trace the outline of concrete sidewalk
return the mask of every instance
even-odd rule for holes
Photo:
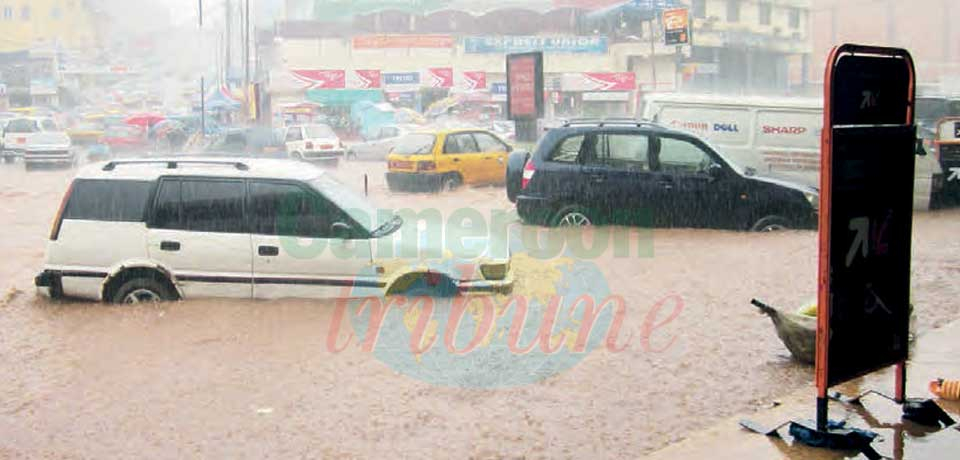
[[[784,397],[779,406],[751,414],[745,414],[722,421],[711,428],[691,434],[689,438],[646,457],[652,459],[819,459],[864,458],[855,452],[832,451],[807,447],[795,442],[789,435],[787,426],[779,430],[780,437],[768,437],[742,429],[737,422],[748,419],[766,427],[772,427],[793,419],[815,419],[815,390],[812,386]],[[899,459],[935,459],[960,458],[960,423],[945,429],[935,430],[901,420],[899,406],[877,395],[864,397],[862,409],[831,401],[829,412],[831,420],[847,420],[847,426],[873,431],[880,434],[871,446],[884,457]],[[912,398],[933,398],[927,388],[928,382],[937,378],[960,379],[960,320],[942,328],[933,330],[919,337],[912,350],[908,366],[907,397]],[[831,389],[852,396],[867,390],[876,390],[891,397],[894,392],[894,376],[891,368]],[[936,400],[955,420],[960,421],[960,402]]]

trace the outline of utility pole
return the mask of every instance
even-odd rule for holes
[[[232,27],[233,23],[232,12],[232,0],[225,0],[225,21],[224,44],[225,51],[224,70],[224,81],[228,83],[230,75],[230,71],[232,67],[231,56],[232,58],[232,49],[231,45],[232,39]]]
[[[200,83],[200,132],[201,138],[205,138],[205,78],[202,72],[201,74]],[[198,28],[200,37],[202,42],[203,34],[202,28],[203,24],[203,0],[198,0]],[[203,49],[202,45],[200,49]]]
[[[243,26],[243,59],[244,83],[245,107],[244,107],[249,117],[249,111],[251,95],[249,90],[250,84],[250,68],[249,64],[250,58],[250,0],[245,0],[245,8]]]

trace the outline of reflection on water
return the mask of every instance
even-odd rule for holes
[[[121,307],[75,302],[52,303],[33,295],[32,277],[41,263],[50,222],[70,174],[59,170],[25,174],[17,164],[0,166],[0,208],[3,294],[19,289],[0,305],[0,358],[5,375],[0,381],[0,439],[0,456],[137,456],[146,451],[169,457],[368,456],[396,453],[427,458],[446,451],[461,456],[552,456],[593,457],[645,452],[675,440],[694,427],[710,425],[719,418],[766,406],[777,397],[812,381],[812,369],[792,363],[769,323],[747,302],[759,296],[778,306],[801,305],[815,291],[816,243],[815,233],[752,234],[698,230],[654,230],[652,254],[622,258],[608,251],[594,259],[612,293],[625,298],[624,336],[639,342],[648,314],[658,300],[675,294],[684,300],[684,312],[656,332],[655,352],[635,345],[618,354],[599,349],[568,370],[534,384],[495,390],[440,387],[405,376],[355,344],[335,354],[326,347],[336,302],[288,300],[274,302],[195,300],[156,306]],[[914,298],[921,332],[958,318],[960,241],[956,239],[958,212],[918,215],[915,226]],[[447,195],[418,194],[388,195],[379,165],[349,162],[333,173],[361,191],[364,173],[370,174],[371,198],[384,207],[436,208],[446,212],[457,207],[476,207],[481,213],[510,207],[501,188],[462,189]],[[631,233],[637,248],[644,233]],[[538,277],[536,263],[525,276]]]

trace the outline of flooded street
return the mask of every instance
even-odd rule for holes
[[[593,259],[612,295],[623,297],[626,307],[616,351],[601,346],[564,371],[533,384],[490,389],[438,385],[401,373],[354,341],[342,351],[330,351],[327,336],[336,323],[336,302],[191,300],[155,306],[124,307],[74,302],[55,303],[34,294],[33,278],[42,263],[50,225],[74,170],[24,171],[21,164],[0,166],[0,214],[2,222],[0,273],[0,458],[135,458],[276,458],[389,457],[412,458],[610,458],[651,452],[732,414],[759,409],[812,381],[813,368],[793,363],[767,319],[748,303],[753,297],[790,310],[813,298],[816,291],[816,232],[745,233],[682,229],[630,230],[632,246],[652,245],[652,253],[619,257],[611,249]],[[913,297],[920,334],[960,318],[960,238],[960,211],[918,213],[914,220]],[[474,208],[483,215],[513,208],[502,188],[464,188],[445,195],[388,193],[381,164],[349,162],[331,172],[345,184],[362,192],[364,174],[368,174],[370,199],[382,208],[439,209],[445,216],[459,208]],[[536,279],[551,263],[544,261],[516,266],[517,295],[535,295],[526,279]],[[680,299],[679,308],[655,308],[666,298]]]

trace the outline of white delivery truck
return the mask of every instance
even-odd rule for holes
[[[757,174],[780,177],[814,187],[819,187],[820,143],[823,121],[823,101],[817,98],[787,98],[723,96],[671,93],[645,96],[641,117],[674,128],[688,131],[698,135],[743,168],[752,168]],[[914,199],[915,209],[929,210],[933,174],[939,169],[935,159],[932,154],[917,158],[916,179]]]

